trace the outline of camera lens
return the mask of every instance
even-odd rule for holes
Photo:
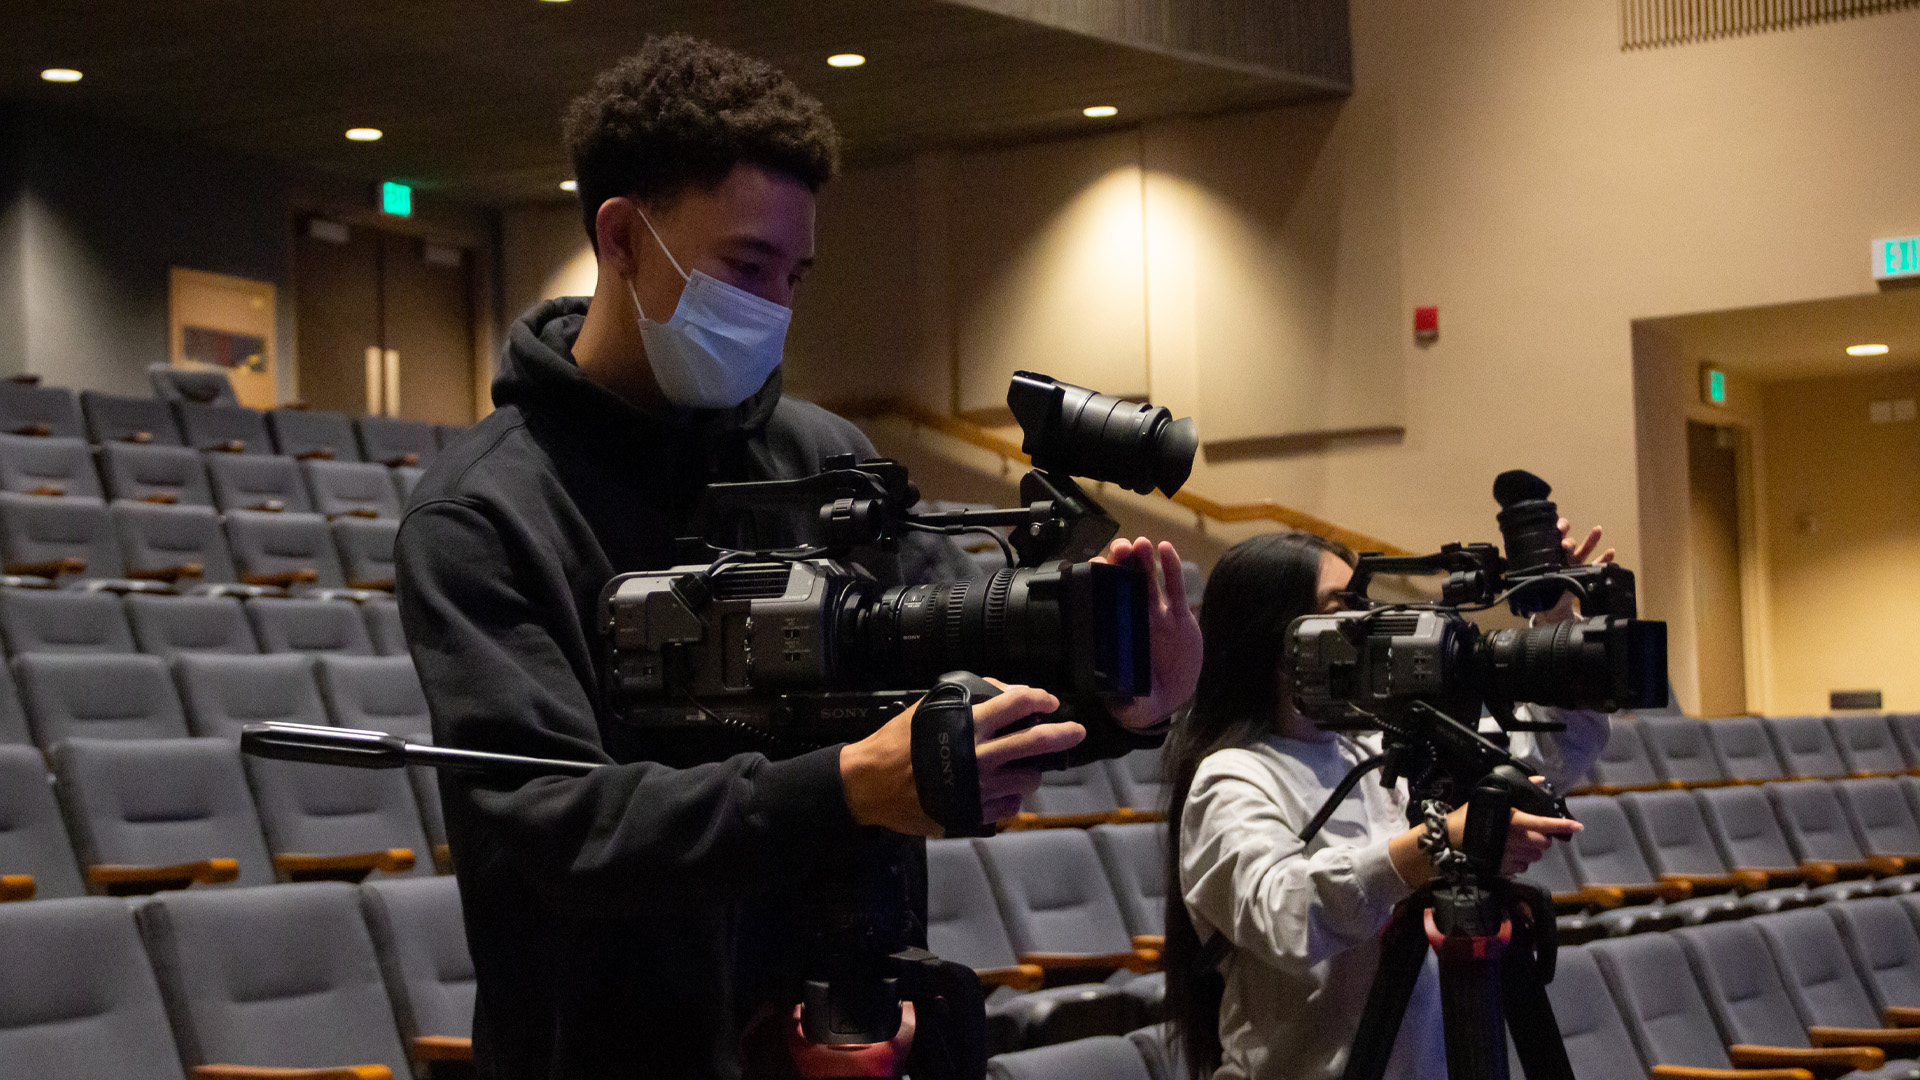
[[[1493,488],[1494,497],[1502,508],[1497,517],[1505,548],[1505,554],[1510,573],[1562,568],[1567,564],[1558,527],[1559,516],[1556,504],[1548,499],[1552,488],[1543,479],[1522,470],[1512,470],[1498,475]]]
[[[1494,631],[1484,636],[1476,660],[1479,687],[1488,697],[1560,707],[1604,711],[1665,706],[1667,699],[1665,624],[1659,621],[1597,617],[1542,626]]]
[[[1168,409],[1128,400],[1059,381],[1045,375],[1016,371],[1009,388],[1007,401],[1025,436],[1022,447],[1037,468],[1112,483],[1144,495],[1156,488],[1171,497],[1187,480],[1199,442],[1192,418],[1175,419]]]

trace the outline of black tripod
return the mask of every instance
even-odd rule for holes
[[[1530,782],[1525,769],[1498,746],[1435,709],[1437,740],[1413,740],[1401,725],[1382,725],[1389,749],[1353,768],[1302,832],[1303,843],[1312,839],[1363,775],[1383,766],[1388,777],[1407,775],[1415,787],[1409,822],[1445,838],[1443,793],[1454,788],[1454,775],[1437,765],[1436,756],[1476,770],[1498,760],[1471,785],[1463,843],[1457,848],[1422,843],[1435,858],[1437,876],[1399,905],[1382,935],[1380,960],[1342,1080],[1382,1080],[1429,947],[1438,955],[1448,1080],[1509,1080],[1505,1034],[1510,1032],[1527,1080],[1575,1080],[1545,988],[1553,976],[1557,944],[1551,897],[1541,889],[1500,874],[1512,810],[1566,817],[1564,802],[1547,787]]]

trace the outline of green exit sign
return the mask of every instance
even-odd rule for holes
[[[1872,249],[1873,276],[1875,280],[1920,277],[1920,236],[1873,240]]]
[[[1700,369],[1701,383],[1701,396],[1704,404],[1723,407],[1727,404],[1727,385],[1725,372],[1711,365],[1702,365]]]
[[[400,217],[410,217],[412,213],[412,190],[409,185],[390,181],[382,184],[381,191],[381,210],[387,214]]]

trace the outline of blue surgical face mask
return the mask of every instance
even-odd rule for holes
[[[667,400],[683,408],[722,409],[737,406],[759,390],[782,360],[784,339],[792,310],[694,270],[689,276],[666,248],[646,216],[640,215],[658,245],[686,282],[672,317],[663,323],[646,318],[632,280],[627,281],[639,318],[639,330],[653,374]]]

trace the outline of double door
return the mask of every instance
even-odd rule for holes
[[[388,415],[441,424],[465,425],[476,419],[471,252],[365,227],[318,221],[302,229],[296,243],[296,305],[299,396],[309,407],[358,415]]]

